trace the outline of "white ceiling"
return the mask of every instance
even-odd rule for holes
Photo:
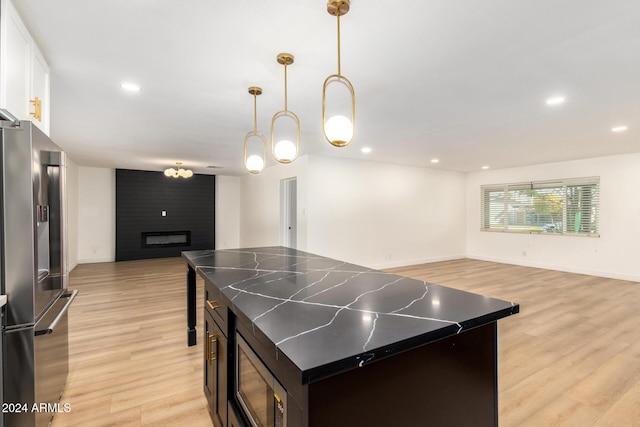
[[[13,0],[51,66],[52,137],[80,165],[159,171],[179,160],[197,173],[242,174],[243,136],[253,128],[253,97],[247,93],[248,86],[259,85],[265,91],[258,99],[258,129],[269,137],[272,115],[283,108],[283,67],[275,61],[279,52],[293,53],[296,62],[288,68],[288,107],[300,117],[302,129],[301,152],[473,172],[488,164],[493,169],[640,151],[640,2],[636,0],[403,0],[352,0],[350,12],[342,18],[342,72],[353,83],[356,94],[356,135],[351,147],[334,148],[324,140],[321,130],[321,95],[324,78],[337,71],[336,20],[326,12],[326,0],[109,0]],[[138,82],[143,91],[129,94],[119,87],[122,81]],[[562,94],[567,103],[553,107],[545,105],[546,98]],[[611,127],[621,124],[629,126],[625,133],[611,133]],[[363,145],[373,148],[370,154],[360,153]]]

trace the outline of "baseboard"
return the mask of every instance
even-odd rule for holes
[[[111,262],[115,262],[115,258],[93,258],[89,259],[79,259],[77,263],[78,264],[100,263]]]
[[[407,266],[423,264],[436,262],[447,261],[465,258],[465,255],[451,255],[449,256],[443,256],[417,259],[397,261],[377,264],[371,265],[367,267],[377,269],[387,269],[403,267]]]
[[[468,254],[466,258],[485,261],[496,262],[506,264],[528,267],[545,269],[557,271],[601,277],[627,281],[640,282],[640,276],[631,274],[623,274],[619,273],[566,266],[557,265],[548,263],[524,261],[479,255]]]

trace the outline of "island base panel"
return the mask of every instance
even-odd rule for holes
[[[187,312],[188,346],[193,346],[197,344],[196,319],[196,271],[190,266],[188,266],[187,275]]]
[[[449,427],[468,426],[481,427],[498,425],[497,387],[497,324],[492,323],[364,366],[309,385],[309,427],[396,426],[445,426]]]

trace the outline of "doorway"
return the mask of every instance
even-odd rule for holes
[[[297,245],[297,177],[282,179],[280,185],[280,245],[295,249]]]

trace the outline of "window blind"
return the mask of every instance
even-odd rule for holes
[[[587,177],[556,180],[517,183],[485,185],[481,187],[481,230],[488,231],[574,235],[599,236],[599,177]]]

